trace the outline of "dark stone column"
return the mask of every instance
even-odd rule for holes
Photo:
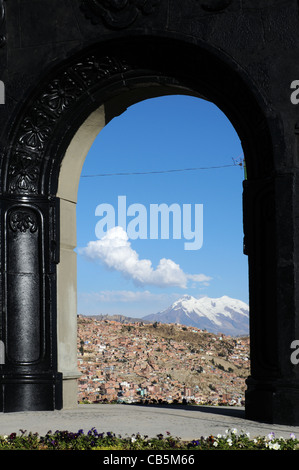
[[[298,275],[298,223],[296,213],[296,194],[298,185],[296,175],[291,173],[278,175],[268,179],[244,182],[243,202],[244,206],[244,240],[245,252],[249,257],[251,369],[251,375],[247,380],[247,388],[245,400],[247,418],[281,424],[299,425],[299,382],[298,369],[291,359],[293,341],[299,339],[298,323],[299,313],[298,292],[296,292],[296,282]]]
[[[5,350],[4,364],[0,365],[0,384],[1,388],[0,409],[5,412],[33,410],[47,410],[60,409],[62,405],[62,376],[57,371],[56,297],[56,266],[59,250],[59,239],[57,231],[59,220],[59,209],[58,200],[39,196],[33,197],[9,196],[1,198],[1,287],[2,291],[1,340]]]

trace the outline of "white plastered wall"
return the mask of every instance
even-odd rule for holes
[[[72,408],[77,406],[78,387],[77,380],[79,376],[77,364],[77,255],[74,250],[77,245],[76,234],[77,230],[76,223],[76,208],[78,187],[82,168],[88,152],[96,137],[105,125],[105,113],[104,106],[101,106],[86,119],[73,138],[62,161],[57,195],[60,199],[60,262],[57,269],[57,324],[58,346],[58,371],[63,373],[63,408]]]

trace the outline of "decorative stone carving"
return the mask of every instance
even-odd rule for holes
[[[123,73],[131,68],[126,62],[117,57],[99,56],[94,54],[83,60],[74,62],[62,73],[48,83],[40,94],[36,97],[20,125],[13,145],[8,168],[7,186],[9,193],[30,194],[38,193],[38,178],[47,146],[50,141],[55,128],[66,112],[81,98],[84,93],[88,94],[90,88],[114,75]]]
[[[39,158],[34,154],[29,155],[24,152],[16,152],[10,164],[8,178],[9,176],[9,192],[14,193],[37,193],[37,181],[39,173]]]
[[[40,99],[41,104],[49,111],[57,117],[61,115],[82,92],[83,88],[79,86],[77,82],[76,83],[68,73],[64,73],[60,79],[56,79],[51,82],[48,86],[47,90],[43,94]]]
[[[130,26],[141,16],[146,16],[151,14],[156,11],[161,1],[162,0],[83,0],[81,3],[81,8],[87,18],[91,20],[93,24],[97,24],[102,21],[109,27],[115,29],[124,29]]]
[[[96,57],[94,54],[83,61],[76,64],[73,69],[79,76],[84,82],[85,86],[90,87],[97,83],[101,80],[109,77],[114,74],[122,73],[130,69],[130,67],[124,60],[114,57]]]
[[[11,213],[9,217],[9,225],[12,231],[16,232],[18,231],[23,232],[27,232],[27,230],[30,230],[31,234],[37,231],[37,222],[36,218],[32,212],[29,213],[28,211],[16,210]]]
[[[42,150],[45,143],[48,139],[51,133],[51,129],[49,117],[41,111],[37,109],[33,109],[32,115],[26,117],[22,123],[21,128],[21,134],[19,138],[19,142],[29,149],[34,150]]]

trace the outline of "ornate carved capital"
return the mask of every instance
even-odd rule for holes
[[[28,229],[31,233],[32,233],[36,232],[38,227],[37,226],[37,221],[35,216],[33,212],[31,211],[19,210],[15,210],[10,214],[9,219],[9,226],[13,232],[17,232],[17,231],[26,233]]]

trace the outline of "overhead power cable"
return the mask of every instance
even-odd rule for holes
[[[241,163],[233,163],[235,164],[221,165],[217,166],[201,167],[187,168],[177,169],[157,170],[153,171],[135,172],[125,172],[111,173],[95,174],[85,175],[81,175],[82,178],[100,177],[119,176],[144,175],[151,174],[158,174],[178,172],[192,171],[205,170],[210,170],[230,167],[239,166],[243,166],[243,164]]]

